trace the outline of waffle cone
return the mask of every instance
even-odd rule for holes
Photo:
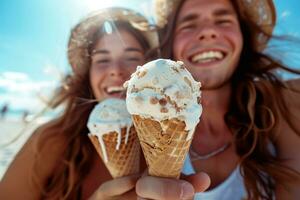
[[[185,122],[176,119],[166,120],[162,121],[162,123],[147,118],[143,118],[137,115],[133,115],[132,117],[141,145],[148,167],[149,173],[151,176],[155,176],[173,178],[179,178],[184,162],[187,153],[188,153],[191,142],[191,140],[186,140],[189,132],[185,130]],[[161,126],[161,123],[163,125],[163,129]]]
[[[121,177],[132,174],[139,173],[140,163],[140,147],[137,135],[134,127],[132,126],[129,134],[127,144],[125,144],[126,128],[122,128],[121,135],[121,142],[120,146],[118,150],[116,149],[118,138],[117,132],[112,132],[103,135],[103,141],[106,149],[108,161],[106,163],[104,160],[104,156],[97,136],[89,134],[90,139],[103,161],[113,178]]]

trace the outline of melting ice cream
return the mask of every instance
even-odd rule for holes
[[[200,102],[200,90],[201,84],[193,79],[192,75],[187,71],[182,61],[175,61],[164,59],[158,59],[153,61],[149,62],[142,66],[138,66],[136,72],[132,74],[130,80],[123,85],[127,88],[127,94],[126,101],[128,112],[133,115],[143,116],[145,118],[150,118],[159,122],[168,119],[176,118],[185,122],[186,126],[185,128],[189,133],[187,140],[191,139],[195,128],[199,121],[200,116],[202,112],[202,108]],[[161,124],[161,125],[163,129],[163,124]]]
[[[125,127],[126,131],[125,144],[127,144],[130,128],[132,125],[131,115],[128,112],[126,108],[126,102],[121,99],[106,99],[95,106],[91,113],[89,117],[87,126],[88,126],[91,135],[95,135],[98,137],[101,148],[104,158],[104,162],[108,162],[107,154],[103,140],[103,135],[108,134],[115,132],[118,134],[118,139],[116,147],[117,151],[121,144],[121,129]]]

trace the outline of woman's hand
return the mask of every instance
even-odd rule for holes
[[[210,180],[209,176],[205,173],[201,172],[193,175],[181,177],[185,180],[180,179],[162,178],[159,177],[145,176],[141,178],[137,181],[136,188],[136,192],[139,197],[137,199],[144,199],[167,200],[191,199],[192,199],[196,192],[203,192],[208,188],[210,184]]]
[[[137,198],[136,192],[135,189],[136,183],[140,175],[130,175],[132,176],[128,176],[114,179],[106,182],[101,185],[94,193],[89,199],[90,200],[115,200],[113,199],[122,200],[136,200]]]

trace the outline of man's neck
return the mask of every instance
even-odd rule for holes
[[[223,113],[227,112],[229,106],[231,93],[231,88],[230,84],[226,84],[219,88],[213,89],[206,89],[202,90],[201,100],[203,108],[203,112],[207,115],[212,111],[214,112]]]
[[[201,116],[200,121],[197,127],[194,135],[193,146],[199,152],[205,154],[217,149],[221,147],[232,139],[232,136],[224,120],[224,116],[228,109],[230,100],[231,90],[230,83],[220,88],[211,90],[202,90],[201,100],[203,111]]]

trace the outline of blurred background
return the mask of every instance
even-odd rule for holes
[[[130,8],[138,11],[145,16],[152,22],[154,22],[152,0],[74,0],[1,0],[0,3],[0,108],[1,112],[0,121],[0,178],[1,178],[11,160],[35,128],[41,123],[45,122],[55,115],[55,112],[47,112],[37,118],[34,117],[45,108],[45,104],[54,90],[65,75],[71,70],[67,60],[67,45],[70,29],[81,19],[91,12],[105,7],[114,6],[120,6]],[[271,41],[268,52],[289,66],[300,69],[300,51],[299,47],[300,33],[300,15],[299,11],[300,5],[300,0],[275,0],[277,15],[277,24],[275,28],[275,34],[283,36],[288,35],[296,38],[299,42],[289,42]],[[279,72],[284,79],[298,78],[287,73]]]

